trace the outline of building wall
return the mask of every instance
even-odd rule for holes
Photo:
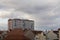
[[[26,27],[23,27],[29,29],[33,30],[34,28],[34,21],[27,20],[29,21],[25,20],[24,21],[24,26]]]
[[[23,28],[23,21],[21,20],[13,20],[13,28]]]
[[[13,25],[12,27],[13,23],[13,20],[9,20],[8,23],[8,29],[12,29]]]

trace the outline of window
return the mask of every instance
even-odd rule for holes
[[[18,26],[16,24],[16,19],[15,22],[14,26]]]
[[[32,29],[34,27],[32,22],[31,27]]]
[[[23,20],[23,25],[25,28],[25,24]]]

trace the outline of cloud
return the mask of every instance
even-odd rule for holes
[[[7,24],[8,20],[9,19],[3,18],[5,19],[0,18],[0,30],[8,30],[8,26],[7,28],[8,24],[7,26],[8,22]]]
[[[49,29],[54,28],[52,29],[56,28],[55,29],[60,27],[54,26],[53,28],[53,24],[56,25],[60,24],[59,23],[60,17],[60,0],[0,0],[0,18],[4,19],[3,18],[5,19],[6,17],[7,19],[12,18],[20,18],[27,19],[31,19],[35,21],[35,27],[38,31],[39,30],[42,28],[42,30],[46,29],[46,25],[47,25],[47,29]],[[52,25],[51,27],[49,26]],[[44,27],[43,28],[43,26],[44,26]]]

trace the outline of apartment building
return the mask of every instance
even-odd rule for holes
[[[21,19],[9,19],[8,22],[8,28],[11,30],[16,28],[25,29],[29,29],[27,30],[31,29],[29,30],[34,30],[34,21],[33,20]]]

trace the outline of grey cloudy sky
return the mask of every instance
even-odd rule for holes
[[[6,30],[8,25],[6,24],[9,22],[7,22],[9,18],[19,18],[23,19],[21,18],[26,19],[31,19],[35,21],[35,29],[38,30],[44,30],[48,29],[48,30],[52,29],[56,29],[60,28],[60,21],[59,23],[60,19],[60,0],[0,0],[0,29],[3,30],[3,29]]]

